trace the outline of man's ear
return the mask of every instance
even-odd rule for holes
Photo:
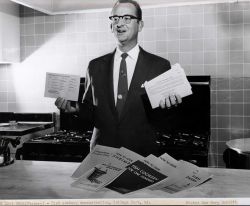
[[[112,33],[113,33],[113,26],[114,25],[110,24],[110,28]]]
[[[142,20],[140,21],[139,21],[138,25],[139,23],[139,26],[138,31],[141,32],[144,26],[144,22]]]

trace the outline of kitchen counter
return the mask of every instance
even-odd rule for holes
[[[250,170],[221,169],[219,168],[206,168],[213,175],[212,179],[197,187],[193,188],[173,194],[169,194],[162,191],[150,191],[146,189],[132,193],[124,195],[109,190],[96,192],[92,192],[87,190],[72,187],[71,184],[74,181],[71,177],[72,174],[81,163],[63,162],[27,161],[21,160],[16,160],[14,164],[4,167],[0,167],[0,200],[31,199],[84,199],[89,198],[93,199],[106,198],[218,198],[229,198],[250,197]]]
[[[53,127],[53,122],[18,122],[13,125],[12,125],[8,123],[0,123],[0,135],[11,136],[22,136],[31,133],[35,132],[49,128]]]

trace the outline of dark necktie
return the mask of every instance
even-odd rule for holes
[[[118,82],[117,100],[117,102],[116,107],[120,118],[120,115],[122,111],[123,107],[125,103],[128,90],[127,72],[126,60],[125,62],[125,60],[128,55],[127,53],[124,53],[121,55],[122,59],[120,65],[119,79]]]

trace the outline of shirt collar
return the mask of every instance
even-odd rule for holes
[[[136,46],[131,49],[131,50],[127,52],[128,56],[134,60],[137,60],[140,49],[139,50],[139,46],[137,43]],[[119,48],[120,47],[117,47],[115,55],[117,56],[115,57],[121,57],[122,52],[123,53]]]

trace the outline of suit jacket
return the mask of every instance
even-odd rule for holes
[[[145,156],[151,154],[157,154],[156,135],[154,130],[147,117],[141,96],[146,94],[145,89],[141,87],[144,82],[150,80],[171,68],[169,61],[158,56],[149,53],[140,48],[138,59],[128,92],[126,101],[120,118],[118,118],[118,114],[115,105],[113,83],[113,68],[114,52],[105,55],[90,61],[86,77],[86,88],[82,103],[80,106],[80,114],[83,119],[87,117],[93,121],[94,125],[94,129],[92,138],[96,138],[98,144],[114,147],[118,148],[122,146]]]

